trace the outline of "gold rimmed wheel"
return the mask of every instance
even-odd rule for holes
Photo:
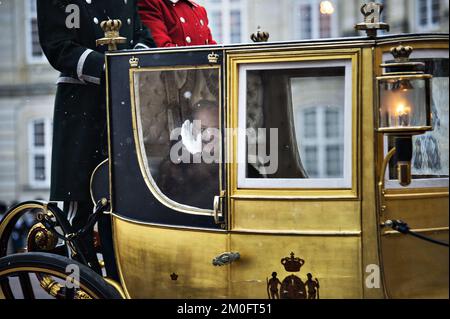
[[[0,285],[2,288],[3,297],[7,299],[18,299],[22,298],[27,299],[45,298],[68,299],[121,299],[120,294],[100,276],[91,269],[79,263],[65,257],[46,253],[26,253],[6,256],[0,259]],[[13,292],[11,287],[15,285],[20,287],[21,292]]]
[[[54,204],[36,201],[22,203],[10,209],[5,215],[0,224],[0,298],[13,299],[21,298],[30,299],[40,298],[77,299],[120,298],[120,294],[101,276],[88,267],[72,259],[67,258],[70,249],[72,255],[77,255],[77,249],[62,236],[70,233],[71,229],[63,215]],[[31,213],[35,219],[35,223],[28,230],[27,242],[18,254],[12,254],[8,249],[14,227],[20,219]],[[46,221],[59,226],[61,230],[50,229],[45,226]],[[58,241],[58,237],[63,239]]]

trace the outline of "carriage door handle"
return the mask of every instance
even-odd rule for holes
[[[214,213],[214,220],[216,224],[223,224],[224,222],[220,220],[224,216],[223,212],[224,204],[223,206],[223,201],[225,197],[225,193],[226,192],[222,191],[220,196],[215,196],[214,199],[213,209]]]
[[[215,266],[223,266],[231,263],[240,259],[240,254],[237,252],[225,252],[227,253],[222,253],[222,254],[218,256],[213,259],[212,264]]]

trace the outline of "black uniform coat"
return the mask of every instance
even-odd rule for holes
[[[50,199],[56,201],[77,201],[90,200],[89,186],[90,176],[95,167],[107,157],[107,139],[104,79],[104,54],[106,47],[96,48],[96,39],[104,37],[104,33],[100,26],[101,22],[108,19],[120,19],[123,24],[119,34],[129,40],[126,44],[119,45],[118,49],[129,49],[137,47],[156,47],[147,28],[142,26],[137,11],[136,0],[37,0],[37,7],[40,43],[47,58],[52,66],[61,73],[57,83],[57,90],[54,113],[51,189]],[[67,8],[68,4],[78,6],[80,15],[80,28],[68,28],[66,22],[73,22],[69,15],[74,12]]]

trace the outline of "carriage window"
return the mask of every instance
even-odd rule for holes
[[[245,129],[245,137],[240,131],[238,151],[239,160],[238,177],[238,188],[351,188],[352,163],[351,159],[352,147],[352,95],[351,62],[330,61],[322,63],[298,63],[247,65],[240,65],[239,127]]]
[[[155,187],[156,191],[164,196],[165,200],[175,204],[204,209],[212,209],[215,195],[219,195],[219,167],[220,145],[219,126],[220,74],[218,68],[192,68],[194,69],[160,70],[146,70],[134,72],[135,98],[139,135],[146,173]]]
[[[448,58],[419,58],[418,60],[426,63],[426,73],[433,75],[432,84],[432,119],[433,131],[425,133],[426,134],[413,137],[413,149],[412,168],[413,182],[411,187],[432,186],[439,186],[441,180],[444,184],[448,186],[449,168],[449,120],[448,116],[449,108],[449,62]],[[397,171],[395,168],[395,155],[389,166],[389,180],[397,180]],[[387,142],[388,150],[395,146],[393,138],[389,138]],[[395,181],[389,183],[389,186],[396,187]]]

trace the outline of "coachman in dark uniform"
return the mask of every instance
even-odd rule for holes
[[[126,49],[156,47],[147,28],[142,26],[137,10],[136,0],[37,0],[39,35],[42,48],[50,64],[61,73],[57,81],[57,89],[54,113],[54,119],[52,165],[50,201],[64,201],[69,220],[75,228],[81,228],[94,208],[90,196],[90,176],[97,165],[107,158],[106,100],[104,77],[105,47],[96,47],[96,40],[105,36],[100,24],[103,20],[118,19],[122,20],[121,36],[127,37],[127,43],[119,45],[117,49]]]

